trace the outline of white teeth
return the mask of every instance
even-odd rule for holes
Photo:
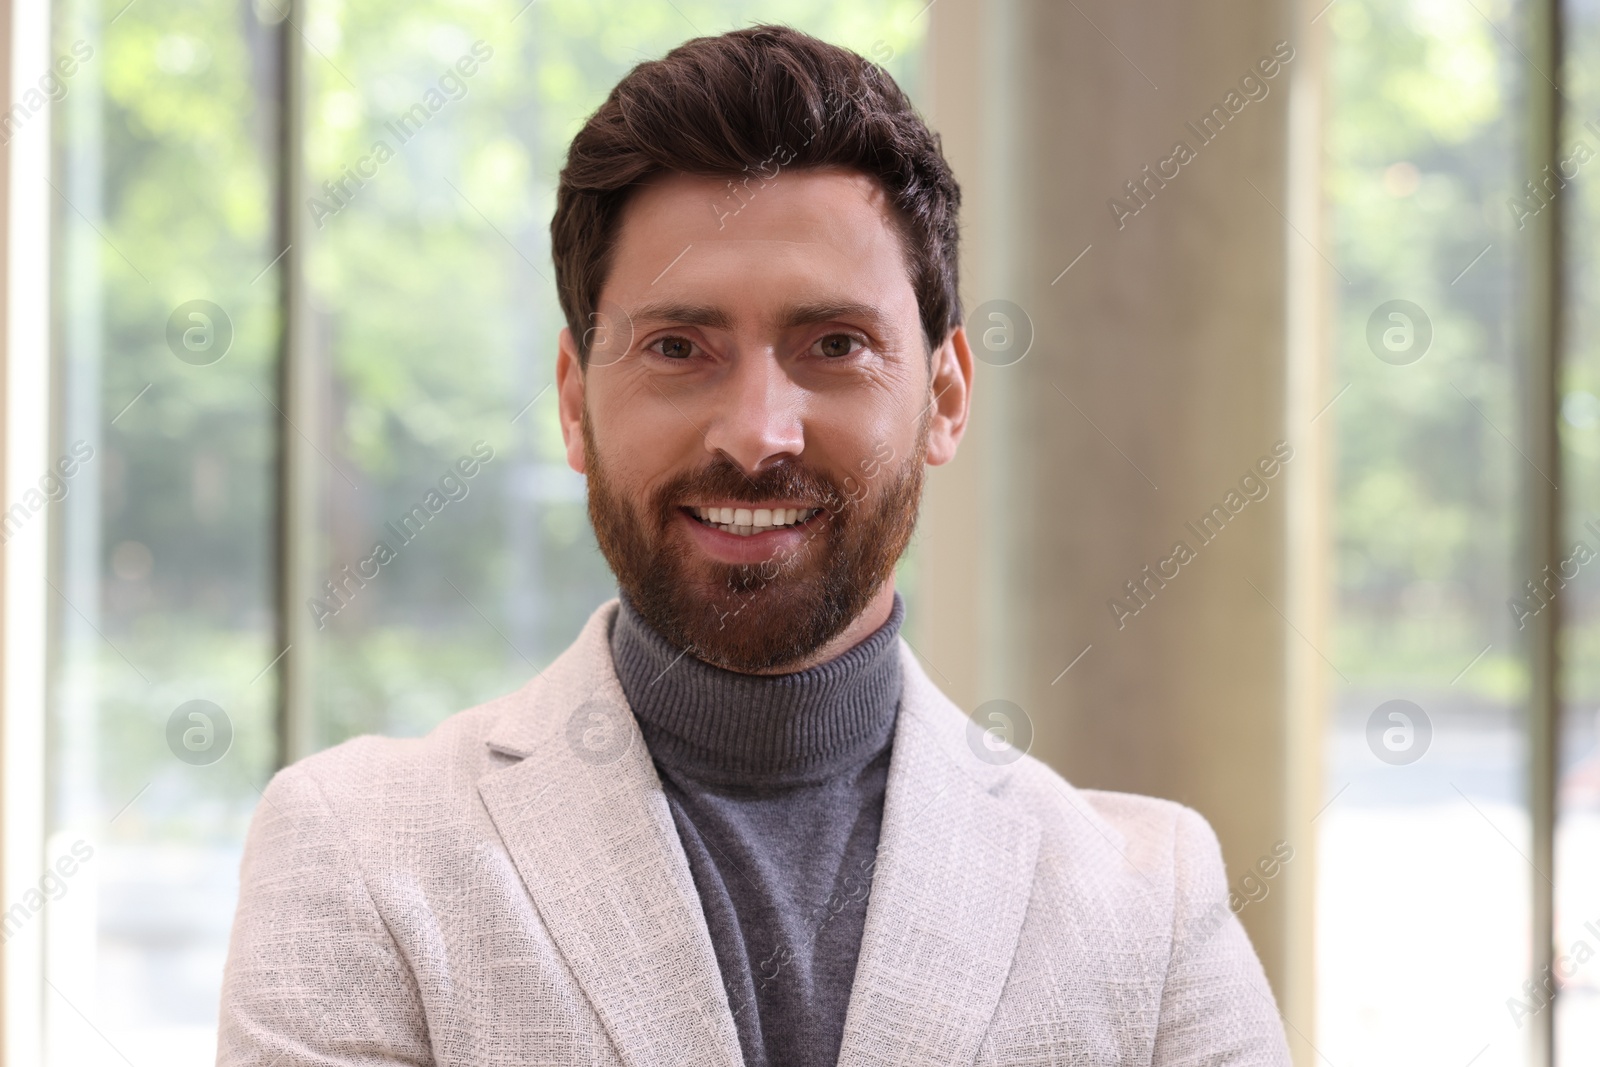
[[[699,519],[724,531],[740,536],[749,536],[779,527],[791,525],[808,520],[821,510],[816,508],[782,508],[778,509],[762,508],[694,507],[693,512]]]

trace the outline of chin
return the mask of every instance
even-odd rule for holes
[[[748,673],[774,671],[804,660],[839,634],[852,622],[850,596],[813,561],[765,578],[758,566],[724,565],[678,567],[628,594],[641,614],[678,647],[691,649],[698,657],[719,667]]]

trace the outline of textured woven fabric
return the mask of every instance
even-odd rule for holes
[[[643,619],[623,595],[609,643],[618,678],[656,767],[694,880],[747,1067],[829,1067],[837,1062],[864,924],[886,790],[891,738],[902,686],[897,632],[905,610],[897,593],[889,619],[844,654],[805,670],[777,675],[749,675],[723,670],[677,648]]]
[[[741,1050],[699,902],[658,778],[618,684],[606,640],[617,602],[597,609],[572,647],[523,689],[454,716],[421,739],[355,738],[275,775],[252,822],[241,870],[241,894],[223,983],[218,1060],[223,1067],[352,1067],[356,1065],[739,1065]],[[895,730],[880,845],[839,1063],[849,1065],[1288,1065],[1288,1054],[1271,993],[1241,925],[1227,908],[1223,865],[1214,835],[1199,815],[1169,801],[1077,790],[1029,756],[998,766],[974,755],[966,717],[934,687],[901,640],[904,693]]]

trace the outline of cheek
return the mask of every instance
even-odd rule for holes
[[[814,469],[828,473],[845,496],[859,500],[883,492],[897,472],[903,469],[917,447],[917,409],[908,410],[898,405],[886,405],[878,411],[844,411],[837,407],[830,409],[825,417],[807,420],[805,462]]]
[[[652,487],[669,477],[675,468],[658,464],[656,455],[647,450],[643,452],[629,443],[615,440],[601,432],[595,439],[594,460],[591,464],[591,473],[597,470],[602,474],[605,485],[612,495],[637,500],[649,493]]]
[[[703,462],[706,458],[703,436],[681,402],[676,403],[641,376],[621,369],[592,374],[587,394],[589,433],[610,476],[618,480],[626,470],[631,478],[648,477],[651,470],[676,468],[685,463]]]

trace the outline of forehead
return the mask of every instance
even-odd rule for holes
[[[846,300],[873,304],[891,316],[916,315],[916,302],[893,207],[879,182],[867,175],[837,169],[781,170],[764,181],[756,174],[732,183],[725,177],[672,174],[653,179],[628,200],[601,299],[632,307],[640,303],[682,300],[752,311],[758,306],[790,305],[799,300]]]

